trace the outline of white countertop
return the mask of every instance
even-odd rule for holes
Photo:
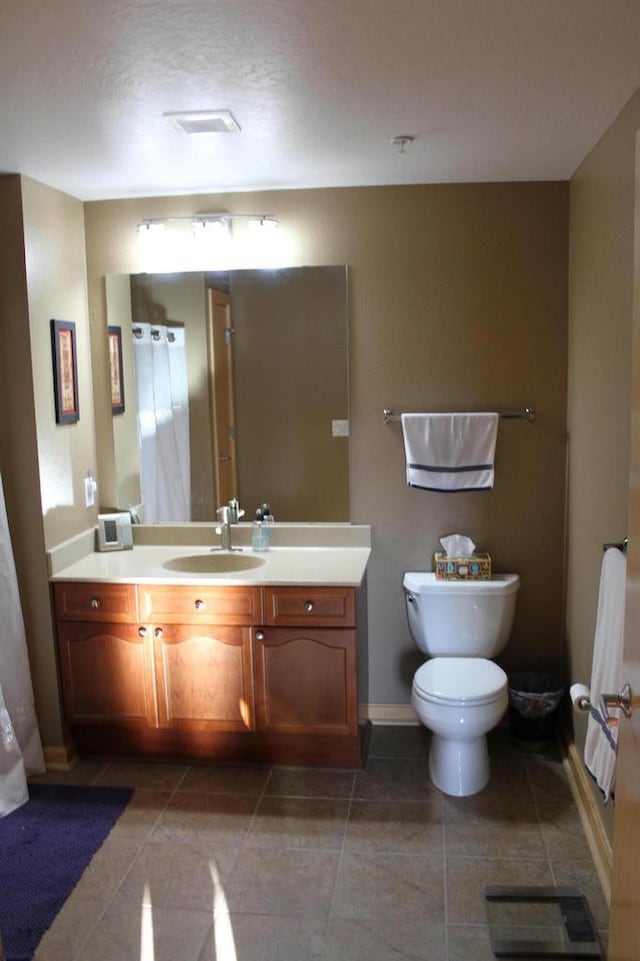
[[[227,552],[213,551],[208,547],[189,545],[164,545],[158,546],[136,545],[132,550],[88,553],[80,559],[58,570],[51,577],[51,581],[104,581],[118,583],[192,584],[227,585],[276,585],[359,586],[362,582],[370,554],[370,547],[359,546],[341,547],[271,547],[267,552],[257,553],[245,548],[240,554],[263,563],[249,569],[215,573],[178,570],[185,558],[197,557],[196,563],[206,565],[206,557],[215,557],[214,563]]]

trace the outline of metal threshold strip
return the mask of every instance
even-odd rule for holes
[[[544,940],[492,939],[492,949],[495,957],[512,958],[529,958],[602,959],[603,955],[586,901],[580,890],[574,887],[486,886],[484,890],[486,901],[491,902],[549,903],[557,905],[566,934],[566,939]]]

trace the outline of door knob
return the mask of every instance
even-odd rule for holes
[[[613,727],[618,726],[618,718],[611,716],[608,710],[610,708],[616,708],[620,709],[625,717],[630,718],[632,714],[633,706],[633,695],[629,684],[627,682],[618,694],[613,694],[605,693],[601,694],[601,713],[608,726]]]

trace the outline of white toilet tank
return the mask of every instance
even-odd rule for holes
[[[517,574],[496,574],[489,580],[437,580],[433,572],[406,572],[403,579],[410,632],[419,648],[429,657],[475,657],[491,659],[501,652],[509,638],[513,623],[517,592],[521,583]]]

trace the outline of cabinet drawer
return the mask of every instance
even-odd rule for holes
[[[134,585],[108,583],[63,582],[53,584],[57,616],[61,620],[80,620],[84,621],[101,620],[120,622],[133,622],[138,620],[136,590]]]
[[[322,587],[316,588],[294,587],[266,587],[265,592],[265,623],[271,625],[283,625],[294,626],[308,624],[318,626],[355,627],[355,592],[353,588],[343,587]]]
[[[174,623],[207,623],[211,624],[244,625],[258,624],[262,622],[262,590],[258,587],[231,587],[165,586],[155,585],[150,587],[140,586],[140,606],[143,617],[155,622],[167,619]]]

